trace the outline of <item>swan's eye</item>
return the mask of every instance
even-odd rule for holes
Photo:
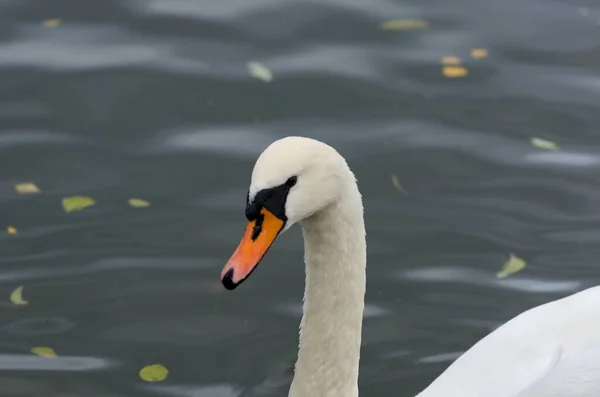
[[[293,187],[297,182],[297,176],[291,176],[285,183],[285,185],[289,188]]]

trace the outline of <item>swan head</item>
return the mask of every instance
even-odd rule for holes
[[[234,289],[246,279],[258,265],[267,251],[279,235],[293,225],[316,214],[336,201],[342,193],[349,169],[343,157],[329,145],[313,139],[301,137],[286,137],[274,142],[264,150],[255,163],[248,192],[245,213],[248,222],[242,239],[238,247],[223,269],[221,275],[222,284],[229,290]]]

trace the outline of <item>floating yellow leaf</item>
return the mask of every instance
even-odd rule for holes
[[[62,21],[58,18],[53,18],[55,19],[49,19],[42,22],[42,26],[46,28],[54,28],[60,26]]]
[[[394,174],[393,173],[391,177],[392,183],[392,184],[396,190],[397,190],[402,193],[407,194],[399,182],[399,181],[398,177]]]
[[[488,50],[481,48],[475,48],[471,50],[471,57],[475,59],[484,58],[488,56]]]
[[[272,72],[263,64],[257,61],[250,61],[247,65],[248,72],[251,76],[266,82],[272,82],[273,78]]]
[[[71,197],[67,197],[62,199],[62,205],[65,212],[70,213],[68,212],[78,211],[94,205],[95,205],[95,201],[91,197],[83,196],[73,196]]]
[[[461,61],[462,60],[458,57],[454,56],[444,56],[443,58],[442,56],[441,63],[444,65],[460,65]]]
[[[142,199],[136,198],[132,198],[128,200],[129,205],[135,208],[141,208],[150,206],[150,204],[149,202]]]
[[[468,71],[466,68],[459,66],[444,66],[442,70],[442,74],[446,77],[449,78],[459,78],[464,77],[468,75]]]
[[[519,272],[525,268],[526,262],[522,259],[518,257],[513,254],[511,254],[509,259],[504,263],[500,271],[496,274],[497,278],[503,279],[508,277],[514,274]]]
[[[541,149],[548,150],[557,150],[559,149],[557,144],[551,141],[536,137],[532,137],[530,143],[534,146]]]
[[[380,28],[384,30],[405,30],[424,29],[428,28],[429,25],[427,21],[419,19],[396,19],[381,23]]]
[[[17,193],[21,194],[25,194],[40,193],[41,191],[35,184],[28,182],[26,183],[22,183],[15,185],[15,189]]]
[[[52,348],[48,347],[34,347],[30,349],[31,353],[32,353],[42,357],[51,358],[53,358],[57,356],[56,352]]]
[[[27,305],[29,302],[23,299],[22,295],[24,286],[20,285],[22,286],[17,287],[11,294],[10,296],[10,300],[13,304],[18,305]]]
[[[166,379],[168,372],[167,368],[160,364],[149,365],[144,367],[139,371],[139,375],[142,380],[149,382],[160,382]]]
[[[10,224],[7,228],[7,233],[9,234],[13,234],[11,235],[17,234],[17,229],[11,225]]]

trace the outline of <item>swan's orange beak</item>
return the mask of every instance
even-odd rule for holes
[[[257,266],[285,225],[285,221],[280,219],[274,215],[270,211],[263,207],[260,212],[260,217],[256,220],[248,222],[244,235],[239,245],[221,272],[221,279],[224,287],[230,290],[234,289],[250,275]]]

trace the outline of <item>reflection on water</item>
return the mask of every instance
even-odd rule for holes
[[[0,234],[0,291],[6,298],[0,305],[0,383],[3,395],[28,396],[280,396],[286,393],[295,356],[304,278],[300,232],[294,229],[281,238],[251,280],[233,294],[219,286],[219,272],[243,232],[243,205],[253,161],[269,142],[285,135],[306,135],[332,143],[346,157],[357,176],[364,197],[368,235],[368,287],[360,381],[362,396],[415,395],[471,344],[522,310],[600,283],[597,260],[600,255],[600,190],[597,176],[600,165],[599,56],[600,6],[564,2],[472,1],[353,0],[303,1],[115,0],[93,3],[0,0],[0,177],[1,229],[13,224],[17,235]],[[65,214],[59,203],[64,196],[91,195],[98,204],[81,212]],[[379,29],[382,21],[413,17],[428,21],[428,29],[391,31]],[[525,270],[502,281],[494,276],[511,252],[528,261]],[[157,362],[170,369],[166,382],[151,384],[139,380],[138,369]],[[441,74],[440,58],[458,56],[469,72],[464,78],[448,79]],[[273,71],[271,84],[249,77],[246,64],[257,59]],[[25,354],[32,346],[52,346],[60,357],[51,359]],[[29,305],[14,307],[7,297],[21,284]],[[42,194],[17,195],[14,184],[36,182]],[[533,136],[557,143],[559,150],[546,151],[531,144]],[[149,208],[131,208],[126,201],[135,196],[151,202]],[[470,57],[471,48],[485,48],[489,55],[478,60]],[[59,17],[58,27],[46,28],[41,21]],[[399,193],[391,183],[394,174],[407,194]]]
[[[72,329],[76,324],[69,320],[64,318],[53,318],[44,317],[40,318],[29,318],[21,319],[6,325],[0,328],[0,334],[4,332],[15,335],[32,335],[55,334],[66,332]]]
[[[421,270],[416,269],[412,270],[404,271],[399,275],[401,279],[448,283],[456,285],[465,284],[474,284],[482,286],[510,289],[532,293],[557,293],[568,294],[576,292],[582,289],[582,282],[575,280],[571,281],[567,280],[545,280],[539,278],[535,279],[522,276],[517,278],[502,280],[490,277],[489,273],[473,269],[446,266],[442,268],[435,268],[431,267]]]
[[[169,386],[161,386],[163,385],[155,387],[145,387],[141,389],[149,393],[160,395],[178,397],[196,397],[200,396],[205,397],[237,397],[241,395],[241,392],[235,388],[227,385],[207,386],[179,386],[175,385]]]
[[[100,370],[115,366],[115,363],[108,359],[89,357],[57,357],[50,359],[42,357],[33,356],[15,355],[4,354],[0,356],[0,370],[44,371],[89,371]]]

